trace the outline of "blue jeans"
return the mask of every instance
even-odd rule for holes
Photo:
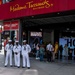
[[[37,50],[36,53],[36,58],[40,57],[39,56],[39,50]]]
[[[44,55],[42,54],[40,54],[40,61],[43,61]]]

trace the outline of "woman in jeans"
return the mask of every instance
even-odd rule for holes
[[[36,46],[36,59],[39,59],[39,43],[37,43]]]
[[[40,61],[43,61],[44,55],[44,53],[45,49],[43,45],[40,45],[39,54],[40,52]]]

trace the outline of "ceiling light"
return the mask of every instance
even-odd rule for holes
[[[56,13],[59,14],[61,13]]]
[[[69,28],[66,29],[69,30]]]

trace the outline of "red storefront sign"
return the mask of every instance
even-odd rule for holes
[[[10,30],[11,24],[10,26],[10,22],[5,22],[3,23],[4,27],[4,31],[9,30]]]
[[[19,21],[12,21],[11,24],[11,28],[12,30],[16,30],[19,29]]]
[[[19,21],[11,21],[9,22],[5,22],[3,23],[4,27],[4,31],[9,30],[18,30],[19,28]]]
[[[17,18],[24,17],[25,16],[29,16],[41,14],[44,14],[56,12],[60,12],[72,10],[75,10],[75,0],[12,0],[14,1],[4,4],[0,5],[0,11],[1,9],[0,14],[0,20],[8,19]]]

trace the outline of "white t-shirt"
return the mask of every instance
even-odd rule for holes
[[[53,51],[53,46],[50,44],[48,44],[46,48],[47,50],[52,51]]]

